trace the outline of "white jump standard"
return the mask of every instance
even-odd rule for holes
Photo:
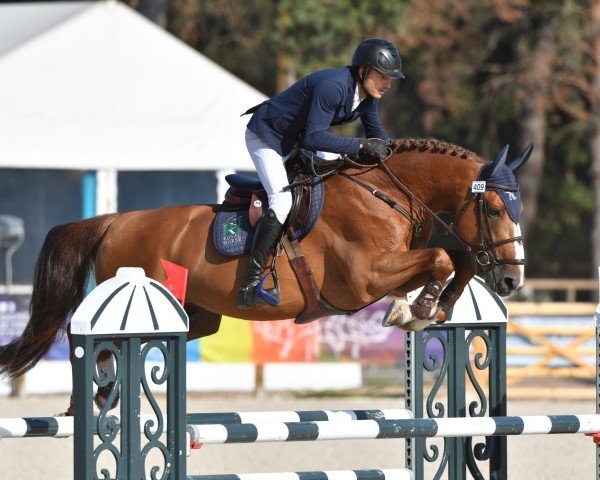
[[[115,465],[101,471],[115,480],[143,480],[149,467],[167,480],[423,480],[422,460],[441,462],[451,480],[465,480],[467,467],[474,478],[484,478],[475,462],[489,460],[490,479],[507,480],[506,437],[510,435],[600,433],[600,415],[506,416],[505,355],[506,309],[498,297],[488,299],[500,314],[501,320],[483,320],[481,305],[476,304],[473,289],[485,288],[485,284],[476,279],[467,286],[473,300],[472,316],[464,315],[455,304],[451,326],[431,326],[427,332],[412,332],[407,341],[406,405],[409,411],[394,412],[259,412],[185,415],[185,347],[188,319],[178,302],[159,284],[145,277],[139,269],[120,269],[116,277],[100,285],[87,297],[73,316],[72,330],[75,348],[75,382],[74,477],[80,480],[97,478],[98,458],[110,450]],[[406,438],[406,469],[328,472],[320,471],[294,473],[205,475],[187,476],[185,448],[190,444],[206,444],[367,439],[387,439]],[[95,361],[102,349],[111,349],[122,377],[115,387],[121,391],[121,422],[113,422],[109,433],[105,434],[109,405],[104,406],[98,417],[93,416],[93,387],[105,381],[97,371]],[[141,442],[140,384],[155,413],[156,432],[144,428]],[[164,355],[164,369],[145,374],[144,362],[151,348],[159,350]],[[167,384],[167,409],[162,413],[148,384],[151,380],[155,384]],[[440,373],[426,399],[423,390],[423,370]],[[487,369],[490,395],[486,398],[473,371]],[[163,452],[163,466],[146,465],[148,451],[156,448]],[[482,339],[488,349],[486,354],[477,353],[471,362],[472,341]],[[466,402],[466,375],[478,393],[478,400]],[[439,388],[447,380],[448,405],[439,401]],[[432,341],[441,346],[439,353],[426,352]],[[443,441],[427,446],[426,439],[443,437]],[[424,418],[424,403],[428,415],[436,418]],[[94,440],[96,429],[102,433]]]

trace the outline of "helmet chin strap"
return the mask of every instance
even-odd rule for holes
[[[361,86],[363,91],[367,97],[371,97],[371,96],[366,90],[364,87],[364,82],[369,72],[370,68],[371,67],[363,67],[363,74],[358,76],[358,80]]]

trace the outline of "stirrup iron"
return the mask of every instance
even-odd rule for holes
[[[256,294],[258,298],[259,298],[269,306],[274,307],[279,307],[280,303],[279,286],[278,276],[275,271],[271,270],[262,278],[256,288]],[[271,275],[273,276],[275,285],[274,288],[265,289],[264,284],[267,279]]]
[[[263,301],[268,305],[272,307],[279,307],[280,303],[280,297],[279,280],[276,268],[276,259],[281,253],[279,243],[274,249],[272,253],[272,261],[268,271],[262,278],[256,288],[257,297]],[[264,284],[269,276],[273,276],[274,287],[269,289],[264,289]]]

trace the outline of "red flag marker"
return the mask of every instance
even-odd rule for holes
[[[585,436],[589,436],[592,437],[594,443],[598,445],[600,444],[600,433],[586,433]]]
[[[188,269],[164,259],[160,259],[167,277],[163,285],[184,305],[187,286]]]

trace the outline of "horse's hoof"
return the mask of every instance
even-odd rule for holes
[[[387,310],[382,323],[382,327],[399,326],[404,325],[412,320],[412,316],[408,302],[404,299],[395,299],[390,305]]]
[[[417,332],[422,330],[435,323],[444,323],[447,318],[447,312],[440,308],[429,318],[420,319],[418,318],[413,318],[411,322],[400,325],[398,327],[403,330],[407,332]],[[414,306],[411,306],[410,309],[412,310]]]
[[[402,330],[408,332],[416,332],[421,331],[426,328],[432,324],[432,320],[426,319],[428,320],[414,320],[408,323],[397,326]]]
[[[114,383],[110,383],[108,386],[98,387],[97,392],[94,396],[94,400],[95,404],[99,410],[105,409],[106,402],[109,396],[111,391],[114,387]],[[119,404],[120,395],[117,390],[114,400],[108,410],[115,408]]]
[[[73,412],[72,412],[68,410],[67,411],[53,415],[55,417],[68,417],[73,416]]]

